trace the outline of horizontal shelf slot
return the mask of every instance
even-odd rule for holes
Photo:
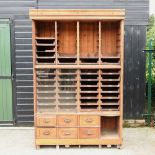
[[[51,104],[47,103],[41,103],[43,104],[38,104],[38,106],[56,106],[56,103],[51,103],[53,104],[49,103]]]
[[[40,59],[47,59],[48,60],[55,59],[55,56],[38,56],[35,58]]]
[[[104,102],[106,103],[102,103],[100,104],[104,106],[115,105],[119,105],[119,103],[115,103],[114,101],[114,103],[110,102],[111,103]]]
[[[80,99],[89,99],[87,100],[93,99],[97,99],[98,101],[98,96],[81,96]]]
[[[59,63],[62,64],[69,64],[71,63],[75,64],[77,60],[77,58],[72,58],[68,57],[64,58],[66,57],[61,58],[63,57],[59,58],[58,59]]]
[[[54,95],[52,96],[48,97],[50,96],[47,97],[43,96],[44,97],[40,96],[42,97],[37,96],[37,100],[46,100],[55,99],[55,96]]]
[[[98,98],[94,99],[90,98],[84,99],[85,98],[81,99],[83,98],[80,99],[81,103],[98,103]]]
[[[100,80],[96,79],[80,79],[80,81],[85,82],[85,81],[88,82],[86,81],[90,82],[94,82],[92,81],[98,82]]]
[[[64,99],[62,98],[67,99],[76,99],[76,94],[74,93],[67,94],[69,93],[65,94],[64,93],[62,94],[63,93],[58,93],[59,95],[59,97],[57,98],[61,99],[59,98]]]
[[[36,40],[42,40],[40,41],[49,40],[51,41],[52,39],[52,41],[56,39],[53,37],[35,37]]]
[[[92,85],[90,86],[94,85],[98,85],[98,81],[80,81],[81,85]]]
[[[101,97],[101,99],[111,99],[109,100],[115,99],[119,99],[119,97],[117,96],[112,96],[114,97],[110,96],[103,96],[105,97]]]
[[[120,92],[118,91],[111,91],[107,90],[105,91],[101,91],[102,95],[103,93],[107,94],[110,93],[108,94],[114,93],[118,94]]]
[[[102,79],[119,79],[121,77],[118,75],[101,75]]]
[[[83,88],[84,87],[94,88],[98,88],[98,83],[97,85],[93,85],[89,84],[91,85],[86,84],[88,85],[82,84],[79,86]]]
[[[82,111],[93,111],[96,110],[94,111],[98,110],[98,105],[89,105],[91,106],[85,105],[80,105],[81,112]]]
[[[120,81],[120,79],[101,79],[101,81],[108,81],[106,82],[111,81]]]
[[[54,91],[37,91],[37,94],[47,94],[45,93],[50,94],[56,93],[55,89]]]
[[[92,97],[98,97],[98,93],[80,93],[81,98],[84,97],[89,97],[87,98]]]
[[[74,85],[59,85],[58,88],[76,88],[78,86]]]
[[[89,94],[96,94],[97,93],[98,95],[98,91],[80,91],[80,93]],[[86,87],[86,89],[87,89],[87,88]]]
[[[53,88],[54,87],[55,88],[57,86],[53,85],[37,85],[37,88],[44,88],[42,87],[51,88],[49,87]]]
[[[102,85],[116,85],[116,88],[118,86],[120,81],[101,81]]]
[[[119,110],[119,105],[111,105],[105,106],[101,105],[102,110]]]
[[[101,57],[101,62],[107,64],[119,64],[120,62],[120,57]]]
[[[98,74],[98,69],[81,69],[80,72],[80,74],[86,74],[84,73],[88,74],[86,73],[91,74]]]
[[[51,51],[55,51],[55,46],[37,46],[36,49],[36,51],[43,51],[45,52],[48,51],[46,52]]]
[[[49,86],[45,87],[38,86],[37,89],[37,91],[55,91],[56,87],[57,86],[53,86],[47,87]]]
[[[93,64],[99,63],[99,58],[80,58],[80,63],[83,64],[92,64],[95,63]]]
[[[106,99],[101,99],[102,103],[119,103],[119,98],[115,99],[109,98],[111,99],[108,98]]]
[[[59,92],[75,92],[77,88],[75,87],[59,87],[61,88],[58,87]]]
[[[53,43],[53,40],[52,43],[48,43],[47,40],[41,40],[39,44],[37,40],[36,45],[37,46],[55,46],[57,44]],[[48,41],[49,41],[49,40],[48,39]]]
[[[42,83],[46,82],[44,83],[48,82],[46,83],[50,82],[53,82],[57,79],[55,77],[52,79],[37,79],[37,82],[44,82]]]
[[[116,84],[117,85],[109,85],[105,84],[107,85],[101,85],[101,87],[106,88],[104,87],[109,88],[119,88],[121,86]]]
[[[80,103],[80,105],[100,105],[97,103]]]
[[[80,92],[88,92],[88,93],[92,91],[93,92],[98,92],[98,87],[80,87]]]
[[[48,99],[53,98],[56,96],[56,93],[54,92],[52,93],[37,93],[37,98],[39,99],[50,98]]]
[[[58,82],[62,83],[63,82],[67,83],[66,84],[70,83],[75,84],[73,83],[77,83],[77,79],[62,79],[58,78]]]

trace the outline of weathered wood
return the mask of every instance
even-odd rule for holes
[[[122,144],[122,131],[123,97],[123,56],[124,16],[124,10],[81,10],[59,10],[60,12],[53,10],[34,10],[29,12],[33,21],[33,49],[34,83],[34,92],[35,98],[34,102],[35,114],[35,131],[36,145],[63,145],[68,148],[72,145],[106,145],[107,147],[111,147],[111,145],[117,145]],[[72,21],[64,21],[65,17],[69,20],[72,19]],[[37,22],[37,19],[45,19],[42,21]],[[117,18],[117,22],[111,18]],[[110,20],[104,20],[104,23],[102,20],[106,18]],[[81,19],[85,19],[85,21],[81,21]],[[52,41],[48,40],[52,37]],[[47,55],[46,51],[50,51]]]

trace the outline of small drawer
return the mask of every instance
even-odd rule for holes
[[[76,128],[58,128],[58,138],[63,139],[73,139],[76,138],[74,139],[78,138],[78,129]]]
[[[50,116],[48,117],[37,117],[37,126],[56,126],[56,116]]]
[[[65,127],[74,127],[78,125],[77,122],[77,116],[75,115],[59,115],[58,118],[58,126]]]
[[[95,139],[99,137],[99,128],[80,128],[79,134],[81,139],[89,139],[90,138]]]
[[[80,118],[80,126],[87,126],[85,127],[89,126],[87,127],[91,126],[89,127],[95,126],[99,126],[100,122],[99,121],[99,116],[89,115],[81,115]]]
[[[56,128],[37,128],[36,130],[36,134],[37,138],[51,138],[55,139],[56,137]]]

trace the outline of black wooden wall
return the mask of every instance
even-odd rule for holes
[[[94,0],[54,0],[0,0],[0,18],[8,18],[12,19],[14,32],[14,38],[12,42],[14,41],[15,45],[11,52],[15,53],[15,59],[12,60],[16,63],[13,67],[16,73],[16,80],[15,78],[16,86],[15,90],[16,92],[16,98],[14,103],[15,109],[15,117],[16,123],[21,125],[25,124],[29,124],[33,123],[33,92],[32,69],[32,61],[31,26],[31,22],[29,19],[28,13],[30,8],[59,9],[57,8],[74,9],[122,9],[126,9],[125,32],[125,58],[124,87],[124,118],[140,118],[144,110],[145,98],[145,54],[141,51],[145,48],[146,32],[146,27],[148,19],[149,4],[149,0]]]

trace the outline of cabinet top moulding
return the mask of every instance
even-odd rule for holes
[[[71,10],[73,9],[68,10],[60,9],[30,9],[29,13],[30,17],[30,19],[35,20],[87,20],[85,19],[90,20],[123,20],[125,17],[125,10],[123,9],[102,9],[104,10],[98,9],[77,9]]]

